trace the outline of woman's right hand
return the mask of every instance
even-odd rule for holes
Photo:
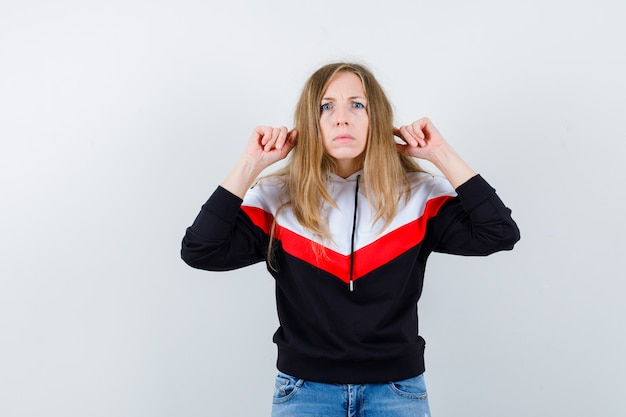
[[[296,130],[288,131],[286,127],[257,126],[253,131],[246,149],[246,154],[254,160],[258,164],[260,169],[262,170],[274,163],[285,158],[291,150],[295,144],[297,134]]]

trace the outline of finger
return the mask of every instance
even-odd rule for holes
[[[414,147],[418,146],[418,139],[416,136],[414,131],[410,125],[408,126],[401,126],[400,130],[406,143],[410,146]]]
[[[281,128],[277,128],[269,127],[268,132],[267,139],[264,144],[264,151],[271,151],[275,146],[276,142],[279,138],[281,132]]]
[[[426,139],[428,139],[432,132],[436,132],[436,129],[431,120],[427,117],[423,117],[416,122],[420,125],[420,129],[423,133]]]
[[[297,136],[297,130],[293,130],[287,133],[286,139],[284,144],[280,150],[286,154],[289,153],[295,144]]]
[[[401,128],[393,127],[393,135],[398,138],[404,143],[408,142],[407,141],[404,136],[404,135],[400,129]],[[400,142],[396,141],[394,142],[398,143]]]
[[[420,126],[420,129],[422,129],[426,127],[432,123],[428,117],[422,117],[414,122],[414,124],[416,124]]]
[[[288,132],[287,128],[283,126],[284,127],[278,128],[279,133],[276,140],[275,147],[277,149],[282,149],[287,139]]]
[[[271,138],[271,134],[272,128],[268,126],[257,126],[259,127],[255,128],[255,132],[258,136],[260,144],[264,146],[268,143]]]
[[[424,121],[424,119],[421,119],[416,121],[411,124],[411,128],[413,129],[415,135],[421,139],[425,139],[425,135],[424,131],[427,125]]]
[[[270,151],[273,146],[273,145],[275,138],[275,129],[273,128],[269,128],[265,139],[264,142],[264,151]]]
[[[420,146],[422,147],[426,146],[426,137],[425,133],[423,129],[423,125],[421,120],[415,122],[410,125],[410,129],[417,142],[419,147]]]
[[[398,143],[396,143],[396,149],[399,153],[410,156],[409,151],[409,145],[405,145]]]

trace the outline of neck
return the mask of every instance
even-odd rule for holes
[[[361,168],[355,162],[354,160],[336,160],[336,168],[334,172],[337,175],[343,178],[347,178],[359,170]]]

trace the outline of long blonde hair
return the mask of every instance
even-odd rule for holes
[[[404,197],[408,197],[409,186],[406,172],[423,171],[414,159],[398,152],[393,133],[393,112],[392,107],[382,88],[369,69],[360,64],[341,62],[326,65],[317,70],[305,84],[295,111],[294,127],[298,132],[297,141],[289,156],[289,160],[284,168],[274,174],[283,180],[288,198],[288,203],[296,218],[303,226],[322,238],[332,238],[326,220],[322,215],[323,202],[336,206],[327,188],[328,175],[335,170],[335,160],[325,152],[320,127],[321,103],[323,95],[332,79],[337,73],[345,71],[354,73],[361,79],[366,96],[369,121],[369,128],[366,147],[359,161],[366,193],[368,200],[375,210],[374,222],[382,218],[385,227],[390,223],[396,213],[400,200]]]

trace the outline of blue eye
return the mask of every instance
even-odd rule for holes
[[[363,109],[365,108],[365,105],[363,103],[357,102],[353,102],[352,106],[354,107],[352,108]]]
[[[321,111],[331,110],[332,108],[332,104],[330,103],[325,103],[320,106]]]

